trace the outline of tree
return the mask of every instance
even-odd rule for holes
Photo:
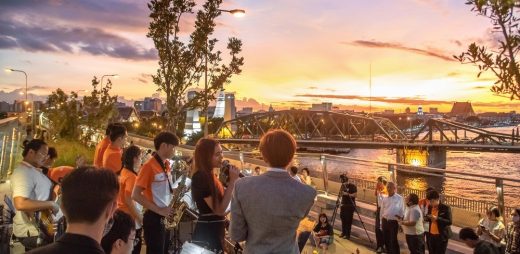
[[[203,6],[196,14],[195,29],[188,38],[180,38],[180,22],[183,15],[194,13],[193,9],[196,5],[194,0],[151,0],[148,6],[151,12],[150,16],[151,20],[147,36],[153,40],[159,57],[157,73],[153,76],[153,80],[160,90],[165,92],[168,122],[167,129],[181,134],[184,128],[182,120],[186,111],[191,109],[200,108],[207,110],[209,101],[215,99],[215,94],[223,88],[224,84],[229,83],[232,76],[240,73],[244,58],[237,55],[241,52],[242,42],[236,38],[229,38],[227,45],[230,60],[228,64],[222,64],[222,52],[216,49],[217,38],[210,38],[213,34],[216,25],[214,21],[221,13],[219,9],[222,0],[207,0]],[[207,89],[196,91],[194,96],[186,97],[187,91],[200,85],[206,69],[207,63],[208,85]]]
[[[466,52],[454,57],[463,63],[470,63],[475,64],[479,67],[478,78],[482,73],[490,71],[498,78],[491,89],[495,94],[508,96],[511,100],[516,99],[520,99],[520,77],[519,64],[516,58],[520,48],[520,31],[518,14],[519,2],[515,0],[467,0],[465,4],[473,6],[472,10],[485,17],[489,18],[493,24],[493,33],[500,33],[500,39],[496,39],[499,45],[497,49],[489,48],[485,46],[474,43],[470,44]]]
[[[90,95],[83,97],[82,104],[82,110],[81,114],[83,115],[81,122],[83,126],[82,140],[86,143],[88,143],[93,134],[100,130],[103,132],[107,125],[118,113],[116,107],[117,95],[111,97],[110,92],[112,85],[110,78],[108,80],[104,87],[98,87],[100,83],[96,76],[92,80],[92,91]]]
[[[43,111],[50,122],[48,130],[50,137],[55,138],[59,137],[74,138],[79,136],[79,129],[80,119],[78,118],[79,106],[78,96],[77,93],[73,92],[69,95],[59,88],[47,97],[47,107],[45,107]]]
[[[109,93],[112,85],[110,79],[102,89],[98,89],[99,81],[95,76],[92,81],[92,86],[93,90],[89,96],[85,96],[80,100],[76,92],[71,92],[70,95],[66,93],[62,90],[58,89],[48,96],[47,101],[47,107],[43,110],[50,123],[48,130],[51,137],[56,138],[62,138],[77,139],[82,138],[86,144],[94,133],[100,130],[104,130],[110,119],[117,115],[115,104],[117,100],[117,96],[110,96]]]

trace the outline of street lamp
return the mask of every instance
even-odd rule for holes
[[[13,69],[9,68],[5,68],[5,71],[8,72],[20,72],[24,74],[25,76],[25,101],[28,101],[27,94],[28,96],[27,81],[27,75],[25,71],[21,70]]]
[[[205,57],[205,74],[204,78],[205,86],[205,93],[206,97],[205,110],[204,108],[205,113],[204,132],[204,137],[207,137],[209,133],[208,127],[209,121],[208,114],[208,110],[209,102],[207,98],[208,92],[208,81],[207,77],[208,71],[208,39],[206,39],[206,43],[205,48],[206,48]],[[226,12],[231,14],[236,17],[243,17],[245,14],[245,10],[241,9],[236,9],[228,10],[218,9],[218,11],[222,12]]]
[[[226,10],[218,9],[218,11],[223,12],[227,12],[231,14],[236,17],[241,17],[245,16],[245,10],[241,9]]]
[[[103,88],[103,79],[105,76],[110,77],[112,77],[116,78],[120,76],[117,74],[107,74],[105,75],[104,74],[101,78],[100,85],[101,91]]]

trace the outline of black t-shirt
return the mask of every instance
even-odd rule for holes
[[[207,181],[204,177],[203,173],[201,171],[197,171],[192,177],[191,189],[192,197],[196,204],[200,215],[211,214],[215,213],[208,205],[205,201],[204,198],[211,196],[211,183],[207,182]],[[217,220],[222,219],[222,216],[203,216],[205,220]]]
[[[105,252],[97,241],[87,236],[76,234],[66,233],[55,242],[51,244],[32,250],[27,253],[32,254],[67,254],[71,253],[80,254],[104,254]]]
[[[192,181],[191,188],[192,196],[196,204],[200,214],[209,214],[214,212],[211,209],[207,204],[204,199],[205,198],[211,195],[211,189],[210,183],[207,182],[203,175],[202,171],[197,171],[192,177]]]
[[[326,231],[327,233],[327,235],[331,236],[333,234],[333,230],[332,226],[328,223],[327,224],[322,226],[321,223],[317,223],[313,230],[314,232],[319,233],[323,231]],[[324,235],[322,234],[321,234],[322,236]]]
[[[348,192],[346,193],[352,194],[357,193],[357,188],[354,184],[350,183],[349,183],[345,185],[343,189],[343,192]],[[353,202],[355,206],[355,197],[350,197],[351,200],[352,198],[352,202],[349,200],[349,196],[347,195],[343,195],[342,198],[342,204],[345,205],[353,205],[352,203]]]

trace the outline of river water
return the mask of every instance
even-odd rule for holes
[[[472,173],[487,176],[506,177],[520,180],[520,155],[511,153],[467,152],[448,152],[446,169],[464,173]],[[447,195],[470,199],[474,200],[496,202],[496,188],[494,184],[482,183],[473,181],[468,178],[462,179],[454,179],[447,173],[445,177],[431,176],[424,176],[400,173],[397,177],[398,184],[410,188],[424,190],[430,186],[442,191]],[[380,175],[389,177],[388,168],[384,165],[379,165],[371,163],[357,163],[350,160],[338,159],[327,159],[327,168],[331,180],[338,181],[337,176],[341,173],[347,173],[348,177],[374,181]],[[341,155],[349,157],[383,162],[396,163],[395,151],[383,149],[378,150],[370,149],[353,149],[350,153]],[[300,156],[294,161],[301,167],[310,167],[313,176],[321,177],[321,165],[318,156]],[[504,190],[506,206],[520,207],[520,184],[511,183],[512,186],[505,186]],[[487,130],[510,134],[512,127],[500,127]],[[468,138],[472,137],[468,134]]]

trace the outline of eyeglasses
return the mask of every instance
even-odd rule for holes
[[[137,246],[139,242],[140,238],[138,237],[134,237],[136,238],[131,239],[133,238],[129,238],[127,239],[133,241],[133,246]]]
[[[43,153],[38,151],[37,153],[42,156],[45,157],[49,157],[48,153]]]

